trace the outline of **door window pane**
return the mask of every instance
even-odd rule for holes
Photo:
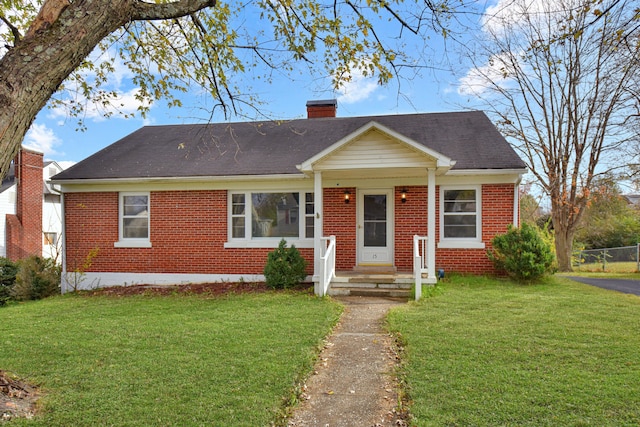
[[[363,227],[364,231],[363,242],[365,247],[387,247],[387,199],[386,195],[364,195],[364,223]]]

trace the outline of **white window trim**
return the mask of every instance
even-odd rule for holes
[[[440,232],[439,241],[437,247],[445,249],[485,249],[485,244],[482,240],[482,185],[457,185],[455,186],[440,186],[439,201],[440,210],[439,215]],[[444,238],[444,219],[445,215],[444,208],[444,195],[447,190],[476,190],[476,238]]]
[[[306,236],[306,197],[306,193],[312,193],[312,191],[306,190],[293,189],[291,190],[255,190],[239,191],[229,190],[227,193],[228,202],[227,203],[227,240],[224,244],[224,248],[277,248],[283,237],[271,237],[251,238],[252,225],[250,214],[251,213],[252,193],[298,193],[300,197],[298,214],[299,236]],[[232,198],[234,194],[244,194],[245,198],[245,238],[233,238],[233,229]],[[298,248],[314,248],[314,239],[303,237],[284,237],[289,247],[294,245]]]
[[[150,240],[151,230],[151,203],[150,192],[119,192],[119,199],[118,226],[119,240],[113,243],[115,248],[148,248],[153,247]],[[147,227],[148,227],[148,238],[123,238],[123,219],[124,207],[123,198],[126,196],[147,196],[148,206],[148,213],[147,217],[148,221]]]

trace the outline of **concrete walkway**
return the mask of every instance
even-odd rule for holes
[[[383,330],[383,322],[389,307],[407,302],[403,299],[360,297],[335,297],[345,305],[345,310],[333,334],[329,337],[313,374],[307,381],[302,402],[294,411],[288,425],[298,427],[309,427],[313,426],[330,427],[354,426],[363,427],[405,425],[395,411],[397,404],[397,385],[393,372],[397,362],[397,358],[393,351],[392,338]]]

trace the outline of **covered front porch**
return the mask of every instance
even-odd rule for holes
[[[354,276],[375,272],[385,276],[371,281],[369,276],[359,279],[359,283],[375,282],[376,288],[383,289],[392,284],[398,288],[416,285],[416,298],[420,298],[421,283],[436,283],[435,249],[436,245],[436,195],[437,177],[447,172],[456,163],[447,157],[431,150],[375,122],[365,126],[297,167],[314,180],[314,274],[315,294],[321,296],[337,292],[343,283],[354,283]]]
[[[414,296],[417,301],[421,298],[421,287],[423,283],[432,284],[436,283],[435,266],[432,266],[434,274],[430,275],[428,262],[429,258],[427,254],[428,236],[415,236],[414,237],[415,244],[414,251],[414,262],[412,271],[399,271],[394,267],[357,266],[350,270],[336,270],[336,244],[335,235],[322,239],[320,260],[315,265],[319,265],[320,270],[314,276],[314,291],[317,296],[334,295],[371,296],[408,298],[412,293],[415,284]]]

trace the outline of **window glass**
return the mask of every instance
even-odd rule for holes
[[[314,217],[315,219],[314,210],[315,210],[314,203],[314,193],[305,193],[305,238],[314,238]]]
[[[444,190],[443,238],[477,238],[477,192],[473,189],[464,189],[462,190]]]
[[[57,233],[55,232],[44,232],[44,245],[51,246],[55,246],[57,243]]]
[[[379,195],[364,195],[364,247],[385,247],[387,244],[387,198],[385,194]]]
[[[445,212],[467,212],[476,213],[476,190],[445,190]]]
[[[231,238],[236,239],[286,238],[313,238],[315,218],[314,193],[300,192],[275,193],[231,193],[230,198],[230,228]]]
[[[251,193],[252,210],[251,214],[252,238],[273,237],[298,237],[300,232],[299,215],[299,193]]]
[[[243,194],[233,194],[232,197],[232,214],[235,215],[244,215],[245,211],[245,195]]]
[[[245,194],[232,194],[232,238],[245,238]]]
[[[149,209],[148,205],[149,195],[124,195],[122,198],[122,238],[149,238]]]

